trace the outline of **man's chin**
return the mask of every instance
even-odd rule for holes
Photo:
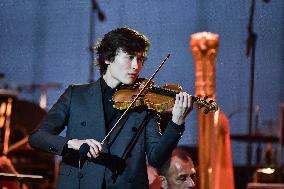
[[[123,84],[129,85],[133,84],[136,80],[136,78],[133,78],[125,80],[124,79]]]

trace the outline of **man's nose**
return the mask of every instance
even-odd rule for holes
[[[189,178],[186,180],[188,184],[188,187],[195,187],[195,184],[193,180],[191,179],[193,178]]]
[[[131,68],[135,70],[139,68],[138,61],[137,62],[137,57],[134,57],[131,61]]]

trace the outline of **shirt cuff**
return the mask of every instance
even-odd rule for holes
[[[71,150],[68,148],[68,144],[67,144],[69,140],[72,140],[74,138],[69,138],[66,142],[64,146],[63,145],[63,149],[61,155],[62,156],[63,156],[69,152]]]

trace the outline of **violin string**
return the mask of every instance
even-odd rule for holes
[[[114,125],[104,138],[101,142],[101,145],[105,144],[104,143],[116,127],[125,116],[130,110],[133,105],[140,96],[145,89],[149,84],[157,73],[168,59],[169,59],[170,55],[169,53],[166,57],[155,71],[150,78],[142,88],[136,96],[132,101],[124,112],[116,122]]]

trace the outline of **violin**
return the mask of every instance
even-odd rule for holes
[[[132,109],[140,106],[144,106],[148,108],[156,111],[161,112],[168,109],[173,107],[175,102],[175,95],[182,91],[181,87],[177,85],[167,85],[163,87],[159,87],[155,86],[152,80],[168,59],[169,59],[170,55],[169,53],[161,63],[149,79],[150,80],[144,79],[140,79],[133,85],[120,87],[120,90],[119,90],[113,94],[112,99],[114,103],[113,107],[124,111],[123,113],[116,122],[101,142],[102,146],[106,140],[110,135],[126,114]],[[198,104],[199,109],[205,107],[204,113],[206,114],[211,111],[215,112],[218,110],[218,106],[213,100],[207,101],[207,96],[203,99],[193,96],[193,101]]]
[[[172,85],[166,85],[162,87],[157,86],[151,81],[138,97],[137,96],[141,90],[146,84],[149,80],[142,78],[140,78],[132,85],[121,86],[119,90],[114,93],[112,97],[113,103],[113,107],[120,110],[126,110],[130,105],[132,103],[131,108],[134,108],[142,106],[146,107],[157,112],[161,112],[174,107],[176,94],[180,93],[182,91],[182,87],[178,85],[170,84]],[[204,113],[206,114],[210,112],[214,112],[218,110],[218,106],[214,100],[207,101],[207,96],[203,99],[193,96],[193,101],[198,104],[198,109],[204,108]],[[136,98],[135,102],[132,101]]]

